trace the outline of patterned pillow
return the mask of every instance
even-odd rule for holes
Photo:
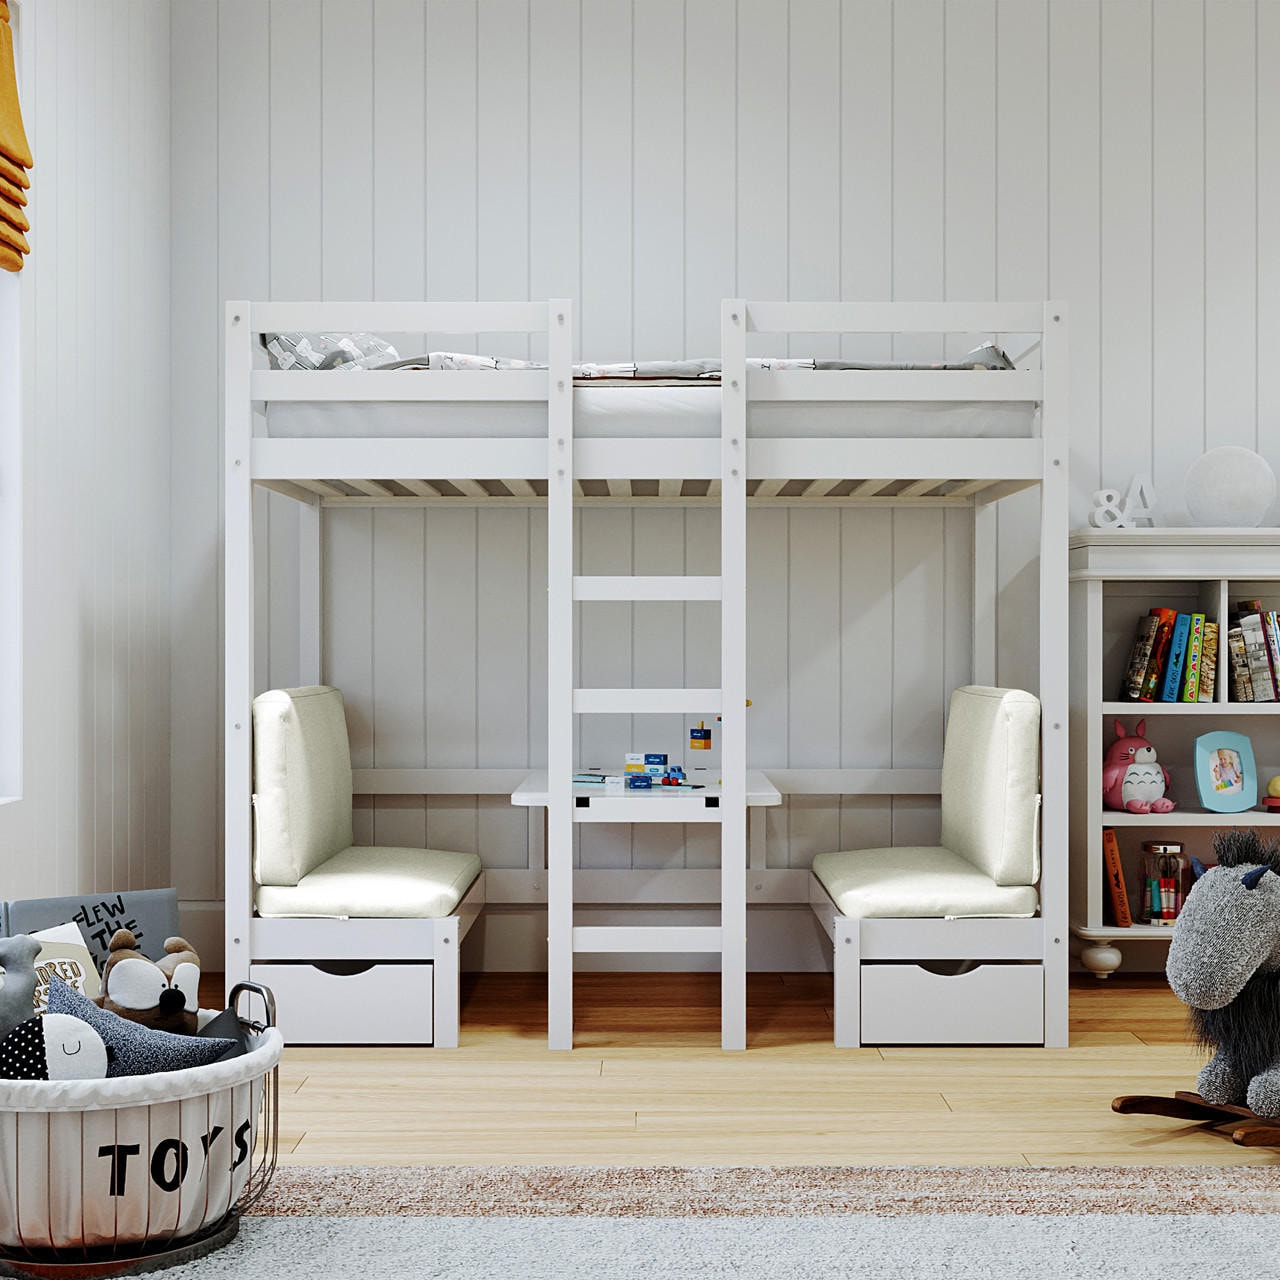
[[[101,1009],[53,975],[50,982],[48,1002],[49,1012],[70,1014],[90,1024],[99,1034],[107,1047],[110,1059],[107,1071],[107,1078],[161,1072],[205,1065],[220,1058],[235,1042],[228,1039],[179,1035],[155,1030],[130,1021],[108,1010]]]
[[[384,340],[371,333],[318,333],[287,332],[263,334],[263,340],[273,369],[303,371],[365,368],[371,369],[400,360],[397,350]]]

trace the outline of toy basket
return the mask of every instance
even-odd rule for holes
[[[278,1064],[283,1044],[270,991],[252,983],[234,987],[230,999],[248,1036],[249,1051],[240,1057],[182,1070],[101,1080],[0,1081],[0,1274],[23,1276],[102,1276],[150,1270],[201,1255],[226,1243],[237,1233],[240,1213],[263,1194],[275,1170],[278,1142]],[[252,1020],[239,1010],[244,995],[258,995],[264,1007],[263,1021]]]

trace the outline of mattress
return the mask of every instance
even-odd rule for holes
[[[573,398],[575,435],[588,438],[715,437],[720,432],[720,361],[678,360],[662,362],[576,365]],[[1021,401],[836,401],[768,401],[748,404],[748,434],[762,437],[1015,438],[1033,435],[1036,403]],[[537,437],[546,434],[546,407],[539,401],[316,401],[267,402],[267,435],[284,438]],[[331,368],[398,369],[436,370],[545,368],[526,361],[443,352],[399,359],[393,348],[372,334],[294,336],[288,352],[306,352],[316,373]],[[1005,353],[988,342],[952,364],[930,366],[863,364],[798,358],[750,359],[751,368],[776,370],[881,369],[1012,369]],[[297,369],[308,367],[279,349],[282,335],[268,335],[273,368]]]
[[[912,403],[871,402],[759,403],[748,407],[748,434],[762,437],[1015,438],[1033,435],[1036,404],[1022,401],[972,402],[925,401]],[[416,402],[280,401],[267,404],[267,435],[284,438],[538,437],[547,434],[546,408],[539,402]],[[685,386],[576,386],[573,395],[575,436],[592,438],[713,437],[720,433],[720,387],[712,382]]]

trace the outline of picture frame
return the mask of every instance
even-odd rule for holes
[[[1199,800],[1202,807],[1210,812],[1233,813],[1253,808],[1257,802],[1257,774],[1250,740],[1244,735],[1229,731],[1216,731],[1198,736],[1194,743],[1194,772]]]

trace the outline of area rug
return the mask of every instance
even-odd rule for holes
[[[244,1219],[237,1239],[218,1253],[163,1274],[175,1277],[262,1276],[294,1280],[328,1274],[381,1280],[385,1277],[479,1278],[756,1277],[1031,1277],[1280,1277],[1280,1168],[1251,1166],[1231,1168],[573,1168],[553,1167],[285,1168]]]

